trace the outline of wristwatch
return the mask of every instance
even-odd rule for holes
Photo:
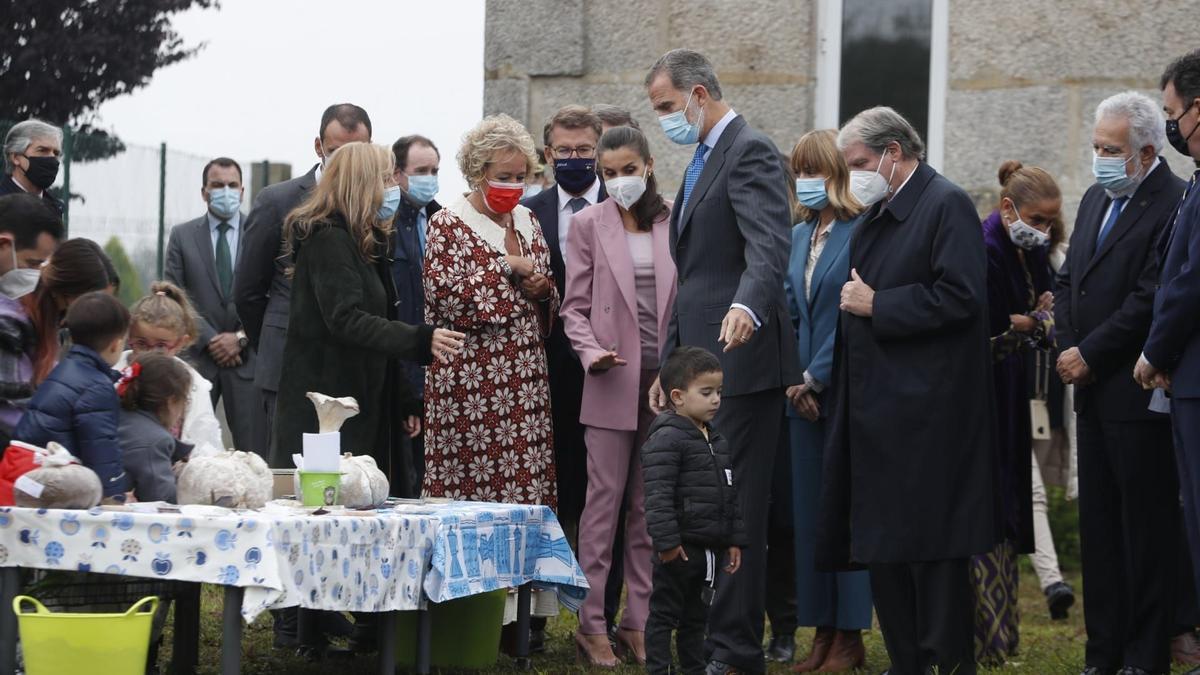
[[[248,338],[244,330],[237,330],[236,336],[238,340],[239,348],[244,349],[248,346]]]

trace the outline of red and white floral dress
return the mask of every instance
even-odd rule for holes
[[[553,461],[553,440],[547,363],[542,340],[561,301],[552,280],[550,298],[539,303],[526,297],[519,286],[508,278],[499,261],[505,253],[505,229],[478,211],[464,198],[435,214],[428,223],[424,268],[426,321],[434,326],[466,333],[463,350],[446,365],[435,360],[428,370],[425,389],[425,495],[463,500],[556,505],[555,469]],[[530,210],[518,205],[512,213],[514,228],[523,253],[532,259],[536,271],[552,279],[548,247]]]

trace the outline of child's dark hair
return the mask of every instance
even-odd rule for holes
[[[168,406],[172,401],[187,400],[191,386],[191,376],[186,366],[174,357],[155,351],[150,351],[139,355],[133,359],[118,385],[122,406],[128,410],[142,410],[153,414],[166,424],[165,415]]]
[[[691,346],[683,346],[675,348],[667,359],[659,374],[661,388],[669,399],[671,390],[686,390],[697,377],[709,373],[722,371],[719,360],[710,352],[703,348]]]
[[[88,347],[98,352],[106,348],[115,340],[122,337],[127,333],[130,323],[130,313],[116,298],[104,291],[94,291],[78,297],[69,307],[66,314],[66,323],[71,339],[74,344]]]

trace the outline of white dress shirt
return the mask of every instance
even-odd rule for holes
[[[240,225],[240,213],[235,213],[233,217],[226,221],[231,227],[226,233],[226,239],[229,244],[231,261],[236,267],[237,255],[237,248],[239,243]],[[214,256],[214,261],[216,255],[219,232],[218,227],[221,221],[219,218],[210,212],[207,215],[210,232],[210,239],[212,243]]]
[[[600,180],[597,178],[581,195],[571,195],[564,190],[561,185],[556,185],[558,197],[559,214],[558,223],[558,241],[560,252],[565,263],[566,257],[566,244],[570,226],[570,218],[574,215],[569,205],[570,200],[579,197],[585,199],[590,207],[599,201]]]

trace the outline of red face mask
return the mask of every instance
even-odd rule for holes
[[[524,183],[508,183],[489,181],[487,183],[488,189],[482,193],[487,207],[495,213],[500,214],[511,212],[518,204],[524,193]]]

